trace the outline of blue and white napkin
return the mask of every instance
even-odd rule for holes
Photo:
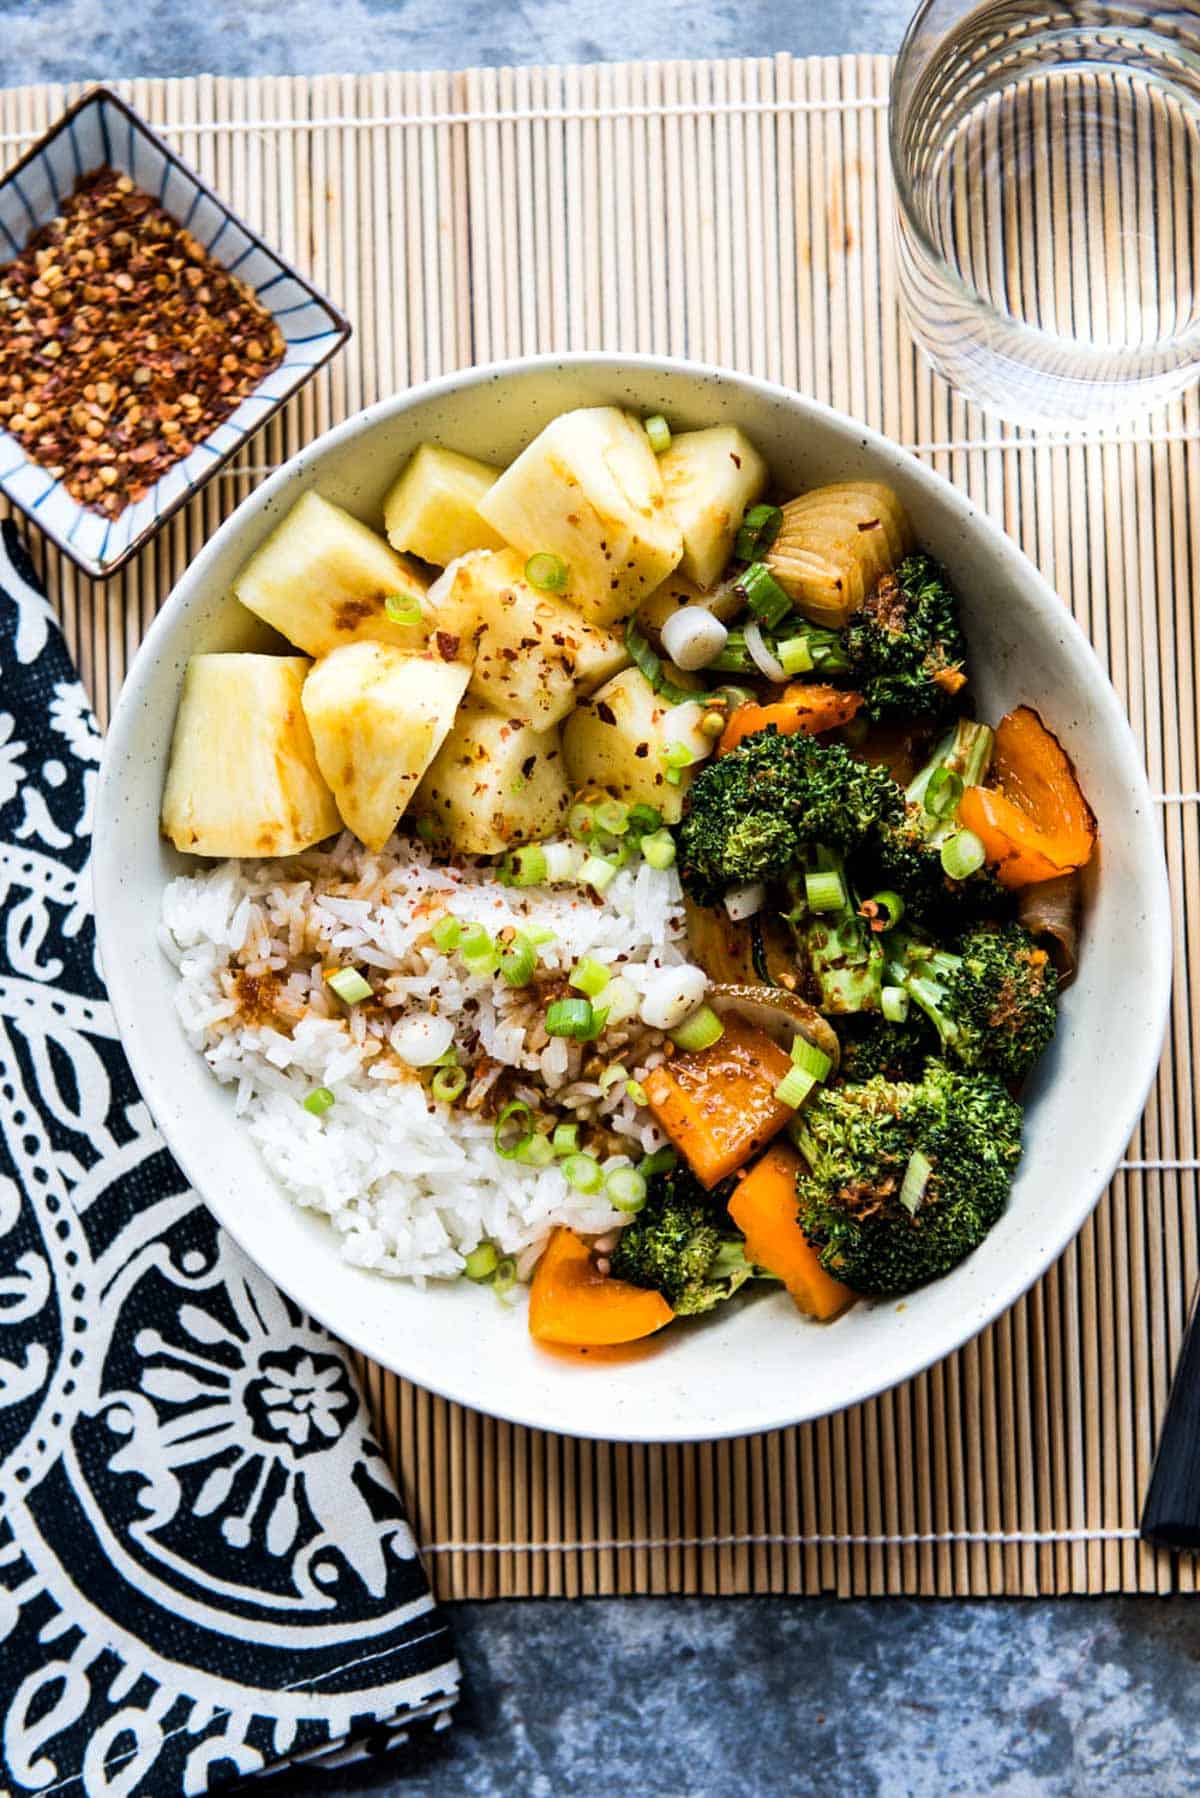
[[[290,1759],[369,1752],[448,1722],[459,1679],[451,1645],[343,1351],[250,1265],[184,1183],[140,1099],[118,1041],[96,960],[88,865],[90,818],[101,740],[62,638],[12,524],[0,538],[0,1792],[135,1796],[206,1792]]]

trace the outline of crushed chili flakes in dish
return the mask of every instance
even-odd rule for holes
[[[111,518],[148,492],[162,475],[215,429],[283,358],[284,343],[277,325],[248,287],[216,262],[199,242],[127,176],[107,167],[84,177],[57,217],[35,234],[18,257],[0,269],[0,424],[82,504]]]

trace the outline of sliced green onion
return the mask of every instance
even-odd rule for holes
[[[595,827],[593,805],[578,799],[570,808],[567,818],[567,828],[571,836],[584,841],[595,832]]]
[[[459,921],[451,914],[444,914],[431,929],[430,936],[435,946],[443,953],[449,953],[459,946],[463,934],[462,927]]]
[[[525,565],[525,576],[531,585],[540,590],[550,592],[562,592],[567,585],[569,572],[568,566],[562,558],[550,552],[538,552],[531,556]]]
[[[910,998],[908,992],[901,986],[891,984],[883,986],[881,993],[881,1010],[884,1017],[889,1023],[902,1024],[907,1020],[910,1008]]]
[[[579,1127],[578,1123],[559,1123],[554,1129],[550,1140],[555,1156],[562,1157],[575,1153],[578,1149]]]
[[[643,1106],[648,1105],[648,1095],[644,1086],[640,1081],[631,1078],[626,1081],[626,1092],[636,1105]]]
[[[943,870],[950,879],[963,880],[979,870],[983,865],[986,858],[985,845],[977,834],[967,829],[960,829],[949,837],[941,846],[940,859]]]
[[[532,1133],[525,1137],[518,1147],[515,1158],[520,1164],[539,1168],[548,1166],[555,1160],[555,1153],[550,1139],[546,1134]]]
[[[632,983],[618,974],[605,989],[605,1002],[611,1023],[615,1025],[621,1023],[634,1016],[640,1009],[640,996]]]
[[[555,940],[555,933],[550,927],[534,924],[527,924],[523,933],[526,938],[535,948]]]
[[[798,1034],[793,1041],[790,1052],[790,1057],[793,1065],[798,1067],[818,1081],[823,1081],[831,1070],[832,1062],[828,1055],[805,1037]]]
[[[315,1117],[320,1117],[335,1104],[334,1094],[326,1087],[322,1086],[314,1089],[302,1100],[303,1107],[307,1112]]]
[[[527,986],[537,968],[537,956],[535,948],[526,936],[518,933],[500,957],[499,972],[506,983],[514,989]]]
[[[384,602],[385,613],[389,620],[400,625],[411,626],[419,624],[422,618],[422,607],[415,597],[398,594],[388,595]]]
[[[623,1079],[628,1079],[628,1069],[621,1063],[614,1063],[607,1067],[600,1075],[597,1082],[603,1095],[610,1086]]]
[[[676,859],[676,846],[670,831],[662,829],[642,838],[641,853],[646,862],[654,869],[663,870],[672,866]]]
[[[702,1004],[691,1013],[676,1030],[669,1033],[676,1046],[687,1052],[697,1052],[707,1049],[717,1042],[724,1033],[724,1027],[719,1017],[707,1004]]]
[[[548,1035],[557,1036],[583,1041],[592,1040],[597,1033],[595,1027],[595,1015],[589,998],[567,998],[554,1000],[547,1009],[544,1020],[544,1027]]]
[[[672,705],[697,699],[696,693],[680,687],[664,676],[662,660],[651,646],[635,618],[630,618],[626,627],[625,640],[626,648],[635,665],[654,691],[660,693]]]
[[[500,962],[500,952],[490,935],[482,925],[474,924],[464,933],[459,946],[461,955],[469,973],[477,976],[497,973]]]
[[[930,777],[922,801],[925,812],[936,819],[948,818],[955,812],[963,796],[964,788],[962,777],[955,771],[944,766],[939,766]]]
[[[611,835],[618,836],[624,835],[629,827],[629,808],[620,800],[613,798],[607,798],[598,802],[594,807],[594,815],[597,826],[603,831]]]
[[[528,886],[546,884],[549,871],[545,850],[539,844],[530,844],[517,849],[505,858],[506,870],[516,886]]]
[[[427,845],[432,845],[436,839],[436,826],[433,819],[427,816],[423,816],[416,819],[415,824],[415,829],[418,839]]]
[[[656,456],[661,456],[671,445],[671,432],[666,420],[661,414],[654,414],[644,420],[644,428],[652,450]]]
[[[900,1202],[911,1215],[915,1216],[921,1205],[933,1168],[930,1160],[919,1147],[913,1151],[908,1160],[899,1194]]]
[[[885,920],[884,929],[892,929],[899,923],[904,914],[905,904],[901,895],[891,889],[878,891],[861,908],[866,916],[882,916]],[[875,907],[873,915],[867,908]]]
[[[355,968],[342,968],[325,975],[326,983],[345,1004],[354,1005],[372,997],[372,987]]]
[[[640,802],[632,806],[628,811],[626,828],[629,834],[640,836],[655,832],[661,827],[663,821],[661,813],[653,807]]]
[[[584,956],[569,975],[569,984],[584,994],[590,999],[596,997],[609,984],[610,976],[609,969],[591,957]]]
[[[843,910],[848,902],[845,884],[841,874],[836,870],[823,870],[805,873],[806,904],[810,911],[819,912]]]
[[[737,586],[744,595],[750,609],[761,623],[773,629],[792,609],[792,601],[764,563],[756,561],[750,564],[738,579]]]
[[[797,1110],[818,1083],[813,1076],[800,1067],[794,1065],[774,1089],[774,1097],[782,1104]]]
[[[590,886],[599,894],[604,894],[619,870],[613,861],[597,856],[589,856],[584,862],[579,872],[580,883]]]
[[[750,562],[770,548],[779,534],[783,520],[782,509],[766,504],[758,504],[751,507],[745,512],[735,540],[734,555],[738,561]]]
[[[494,1129],[494,1148],[503,1159],[514,1159],[521,1144],[532,1131],[532,1111],[524,1101],[515,1100],[506,1105],[498,1117]]]
[[[672,1172],[679,1161],[674,1147],[667,1145],[651,1153],[646,1155],[638,1165],[638,1170],[647,1181],[658,1174]]]
[[[675,785],[681,785],[683,770],[691,765],[696,758],[690,746],[680,741],[675,741],[665,746],[660,755],[666,771],[666,777],[669,783]]]
[[[597,1192],[603,1181],[603,1171],[598,1161],[588,1154],[578,1153],[569,1155],[562,1163],[562,1171],[570,1186],[578,1192],[586,1194]]]
[[[551,884],[573,881],[577,875],[581,853],[576,844],[565,842],[553,842],[543,845],[546,863],[546,879]]]
[[[442,1103],[453,1104],[461,1095],[467,1086],[467,1074],[463,1068],[456,1066],[445,1066],[436,1071],[431,1082],[431,1093],[435,1100]]]
[[[500,1257],[494,1244],[489,1241],[483,1241],[465,1257],[464,1271],[467,1278],[480,1283],[490,1279],[499,1264]]]
[[[802,635],[775,641],[774,652],[787,675],[791,676],[809,673],[814,668],[814,658],[808,639]]]
[[[640,1210],[645,1202],[647,1191],[647,1182],[644,1176],[637,1168],[627,1165],[620,1165],[610,1170],[605,1177],[604,1185],[606,1195],[615,1208],[626,1213],[634,1213]]]
[[[517,1284],[516,1261],[510,1256],[506,1256],[499,1261],[493,1274],[491,1283],[493,1290],[502,1301],[507,1303]]]

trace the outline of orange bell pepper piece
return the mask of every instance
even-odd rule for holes
[[[780,734],[818,734],[844,725],[854,717],[863,703],[861,695],[825,685],[797,683],[786,687],[780,701],[765,705],[749,701],[735,708],[728,719],[717,747],[717,754],[722,755],[737,747],[744,738],[773,724]]]
[[[796,1179],[802,1162],[787,1144],[777,1143],[744,1175],[729,1202],[729,1215],[745,1238],[746,1258],[781,1279],[800,1311],[823,1321],[837,1316],[856,1300],[857,1294],[826,1272],[797,1222]]]
[[[958,821],[978,835],[1002,885],[1017,888],[1047,880],[1083,866],[1091,856],[1096,835],[1094,818],[1064,750],[1031,707],[1022,707],[1007,715],[997,727],[992,772],[994,787],[969,787],[959,806]]]
[[[529,1323],[530,1333],[541,1341],[575,1347],[598,1347],[627,1343],[649,1336],[673,1320],[674,1311],[661,1294],[600,1274],[586,1245],[568,1227],[556,1227],[535,1270],[530,1292]]]
[[[764,1032],[735,1017],[728,1017],[720,1040],[704,1051],[679,1055],[653,1069],[643,1082],[649,1104],[665,1132],[705,1187],[710,1188],[753,1157],[793,1116],[792,1109],[776,1100],[774,1091],[793,1066],[787,1053]]]

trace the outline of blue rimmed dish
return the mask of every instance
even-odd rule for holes
[[[10,433],[0,430],[0,492],[40,527],[76,565],[95,580],[111,578],[336,352],[352,333],[349,321],[308,281],[243,222],[116,93],[99,86],[86,93],[0,180],[0,262],[16,257],[36,231],[56,217],[82,177],[106,165],[129,177],[204,246],[213,259],[245,283],[276,323],[285,343],[284,357],[217,427],[160,477],[151,490],[112,520],[78,502]]]

